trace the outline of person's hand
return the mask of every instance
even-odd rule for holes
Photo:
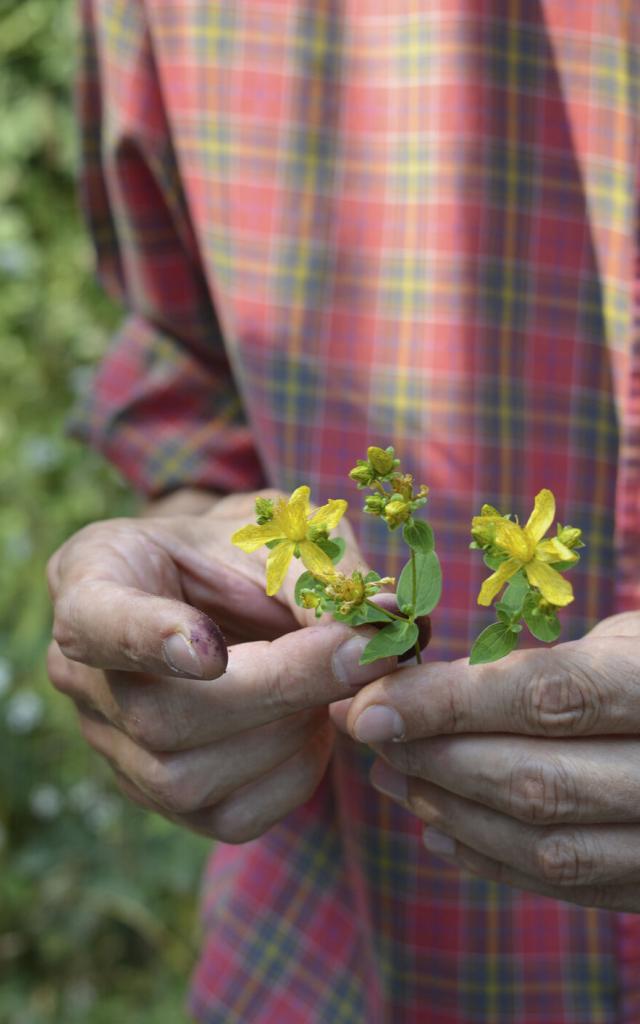
[[[233,844],[254,838],[310,797],[324,774],[334,738],[326,707],[379,675],[378,666],[359,667],[358,660],[369,636],[336,623],[301,629],[306,615],[291,601],[292,583],[280,602],[264,595],[264,555],[247,556],[230,545],[230,534],[252,516],[253,496],[244,495],[219,501],[206,515],[105,521],[86,528],[70,539],[50,560],[49,582],[54,604],[54,638],[49,651],[49,674],[56,688],[76,702],[84,738],[113,766],[121,789],[136,802],[196,830]],[[347,524],[342,530],[349,543],[349,559],[357,561],[357,551]],[[219,624],[229,638],[252,641],[231,646],[228,653]],[[396,661],[388,658],[385,671],[392,671]]]
[[[362,689],[350,704],[345,724],[354,738],[374,745],[382,757],[372,768],[372,784],[426,822],[424,837],[426,847],[479,876],[566,901],[619,911],[640,912],[640,613],[628,613],[606,619],[583,639],[546,649],[517,652],[497,663],[471,668],[466,660],[404,668]]]

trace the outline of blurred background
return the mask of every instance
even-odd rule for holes
[[[47,683],[44,661],[50,629],[50,613],[44,579],[46,558],[68,535],[90,520],[128,513],[134,508],[125,487],[101,460],[65,437],[65,419],[78,393],[82,391],[119,315],[94,285],[91,254],[73,194],[77,154],[72,102],[76,0],[0,0],[0,513],[0,1024],[109,1024],[130,1018],[140,1024],[178,1024],[186,1019],[182,999],[198,945],[196,912],[199,875],[209,844],[125,803],[111,782],[110,775],[79,739],[72,709]]]

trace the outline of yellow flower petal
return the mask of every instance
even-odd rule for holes
[[[249,525],[242,528],[234,533],[231,538],[232,543],[248,553],[252,553],[269,541],[279,539],[283,537],[283,532],[279,524],[272,521],[266,524],[260,525]]]
[[[524,530],[517,524],[503,518],[496,524],[494,544],[512,557],[523,563],[533,557],[535,549]]]
[[[477,603],[484,606],[490,606],[494,598],[500,591],[504,585],[521,567],[521,563],[516,559],[509,559],[503,563],[499,567],[493,574],[484,581],[477,599]]]
[[[315,527],[323,527],[329,530],[335,529],[347,510],[348,504],[345,500],[339,499],[340,500],[329,499],[327,503],[316,511],[312,516],[308,525]]]
[[[579,557],[578,554],[561,542],[559,538],[555,537],[541,542],[537,545],[535,557],[539,560],[545,562],[577,562]]]
[[[541,540],[551,525],[555,515],[555,499],[553,493],[547,489],[543,489],[536,496],[534,502],[534,508],[524,529],[530,538],[536,543]]]
[[[529,582],[538,588],[546,601],[558,607],[563,607],[575,600],[571,584],[561,576],[559,572],[538,559],[534,559],[524,567]]]
[[[286,527],[286,534],[290,539],[298,541],[306,537],[308,528],[307,519],[309,508],[310,488],[304,485],[294,491],[281,515],[281,520]]]
[[[335,573],[335,568],[330,558],[318,545],[311,541],[306,540],[299,543],[299,549],[301,558],[307,570],[313,575],[318,578]]]
[[[267,580],[266,592],[268,596],[272,596],[279,590],[283,583],[293,555],[295,547],[295,542],[288,540],[284,540],[270,551],[266,565],[266,582]]]

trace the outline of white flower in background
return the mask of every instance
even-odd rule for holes
[[[44,712],[44,704],[42,699],[34,690],[22,690],[14,695],[8,702],[5,718],[6,724],[9,730],[18,734],[29,734],[41,722]]]
[[[93,779],[87,778],[78,781],[70,788],[67,795],[70,808],[74,811],[79,813],[83,813],[89,810],[101,797],[101,791]]]
[[[30,795],[29,802],[32,813],[37,817],[44,820],[50,820],[58,816],[63,807],[63,799],[60,790],[56,787],[50,784],[44,784],[35,788]]]

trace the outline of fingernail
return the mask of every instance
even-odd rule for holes
[[[360,665],[359,661],[371,637],[352,637],[344,643],[334,652],[332,660],[334,674],[338,682],[350,688],[354,688],[386,674],[395,669],[395,659],[391,658],[381,659],[372,664]]]
[[[402,802],[406,802],[407,794],[407,778],[396,771],[383,761],[377,761],[374,765],[371,772],[370,779],[372,784],[375,788],[391,798]]]
[[[203,678],[203,672],[199,657],[182,633],[174,633],[165,640],[163,646],[163,653],[166,663],[174,672],[192,677]]]
[[[456,848],[455,840],[436,829],[430,826],[424,830],[423,837],[424,846],[431,852],[437,855],[448,857],[454,856]]]
[[[385,706],[373,705],[364,710],[356,720],[354,731],[356,739],[364,743],[378,743],[401,739],[405,731],[404,722],[396,710]]]

